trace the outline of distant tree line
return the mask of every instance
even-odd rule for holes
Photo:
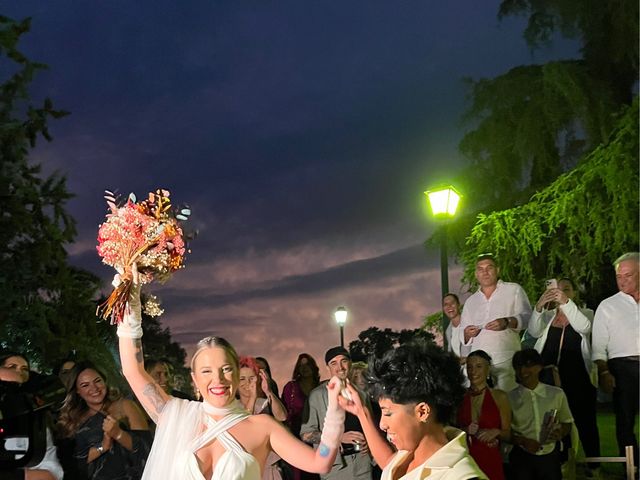
[[[70,114],[55,107],[48,97],[38,104],[30,98],[28,87],[36,74],[45,69],[46,65],[32,61],[18,50],[20,38],[30,30],[30,20],[16,21],[0,15],[0,147],[0,306],[0,347],[19,351],[25,354],[37,369],[48,372],[64,359],[72,356],[78,359],[90,359],[104,368],[122,386],[125,382],[119,381],[115,328],[98,320],[95,314],[100,295],[100,281],[95,275],[70,265],[65,247],[73,242],[77,234],[74,219],[66,212],[66,202],[73,196],[67,189],[65,176],[56,173],[44,177],[40,166],[29,162],[29,153],[41,140],[51,141],[47,122]],[[184,366],[186,352],[176,343],[171,341],[170,331],[148,316],[143,323],[145,351],[157,357],[168,359],[184,382],[188,382],[187,370]]]

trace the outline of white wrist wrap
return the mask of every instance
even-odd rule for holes
[[[125,314],[122,321],[117,328],[117,335],[121,338],[141,338],[143,334],[141,323],[142,321],[140,295],[140,286],[135,284],[132,288],[130,297],[125,310]]]
[[[320,442],[330,448],[339,448],[340,444],[340,440],[344,431],[345,411],[337,407],[332,408],[330,404],[325,417]]]

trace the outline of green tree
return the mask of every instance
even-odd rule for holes
[[[29,31],[30,20],[18,22],[0,15],[0,59],[3,75],[0,86],[0,242],[4,250],[0,256],[0,342],[2,347],[22,350],[35,365],[46,370],[74,350],[88,355],[108,368],[115,368],[113,357],[100,340],[95,315],[95,299],[99,280],[91,274],[69,265],[65,246],[72,242],[76,234],[74,221],[65,210],[66,203],[71,196],[66,187],[65,178],[57,173],[46,177],[42,176],[40,166],[28,163],[28,154],[40,138],[51,140],[47,127],[47,121],[65,116],[67,112],[55,109],[50,99],[44,99],[41,106],[35,106],[29,96],[28,87],[35,74],[46,67],[25,57],[17,48],[21,36]]]
[[[191,390],[191,384],[190,369],[185,366],[186,359],[187,355],[185,350],[176,342],[172,341],[170,329],[166,327],[163,328],[158,317],[153,317],[143,314],[143,320],[142,324],[143,330],[143,350],[146,358],[161,359],[169,363],[173,368],[174,380],[176,388],[186,392]]]
[[[537,299],[543,287],[543,279],[562,275],[570,277],[589,293],[584,299],[596,304],[610,292],[613,281],[612,261],[624,252],[639,250],[639,219],[638,190],[639,180],[638,101],[637,97],[619,121],[609,141],[593,151],[575,169],[562,175],[551,184],[534,195],[530,202],[515,208],[479,215],[462,253],[462,259],[466,267],[464,278],[467,283],[474,284],[475,257],[480,253],[490,251],[496,255],[500,264],[502,277],[520,283],[532,299]]]
[[[105,299],[98,300],[100,283],[95,275],[69,265],[65,247],[74,241],[76,235],[75,222],[65,209],[66,203],[72,196],[67,190],[65,177],[57,173],[43,178],[40,166],[29,164],[29,152],[41,138],[51,141],[47,126],[48,121],[67,115],[65,111],[54,109],[51,99],[45,99],[41,106],[35,106],[29,95],[28,87],[36,73],[48,67],[25,57],[18,49],[19,39],[30,30],[30,20],[16,21],[0,15],[0,70],[7,78],[0,77],[0,139],[0,241],[3,248],[0,260],[0,346],[24,352],[35,366],[46,371],[54,367],[63,359],[73,355],[78,359],[90,360],[103,367],[119,387],[126,385],[119,373],[115,327],[96,318],[96,306]],[[148,355],[168,359],[185,385],[189,385],[188,369],[184,367],[186,352],[172,340],[169,329],[161,327],[157,319],[146,316],[143,323],[145,351]]]
[[[423,322],[423,329],[429,332],[434,333],[443,334],[443,324],[442,319],[443,311],[432,313],[424,317]]]
[[[597,0],[503,0],[498,15],[499,19],[514,15],[526,15],[529,20],[523,35],[533,50],[552,41],[554,32],[579,40],[581,46],[579,58],[540,65],[519,66],[493,79],[468,80],[470,106],[462,121],[471,128],[460,142],[460,149],[470,162],[457,182],[468,198],[466,218],[462,218],[453,229],[453,236],[465,237],[476,213],[502,209],[525,203],[534,193],[547,186],[563,173],[575,167],[584,156],[608,139],[620,111],[631,104],[638,75],[638,2],[634,0],[617,0],[604,2]]]
[[[380,356],[385,352],[396,346],[406,343],[415,338],[421,338],[433,342],[434,338],[433,334],[423,329],[404,329],[400,331],[395,331],[389,328],[382,330],[377,327],[371,327],[359,333],[357,340],[351,341],[348,348],[353,361],[367,361],[370,355]]]
[[[506,208],[527,201],[534,192],[546,186],[562,173],[575,166],[583,155],[607,139],[615,122],[613,113],[621,108],[612,101],[610,92],[587,74],[583,64],[576,61],[517,67],[498,77],[471,82],[471,105],[464,119],[476,127],[465,135],[460,144],[460,151],[471,161],[460,181],[460,188],[472,199],[478,210]]]
[[[631,0],[503,0],[498,14],[499,18],[514,15],[528,15],[528,24],[524,32],[524,38],[533,49],[549,44],[554,33],[559,31],[564,37],[580,39],[583,63],[589,75],[601,82],[617,104],[631,104],[633,88],[638,78],[638,27],[639,5],[637,1]]]

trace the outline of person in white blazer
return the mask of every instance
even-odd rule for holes
[[[545,366],[556,366],[559,374],[560,385],[565,392],[585,454],[589,457],[600,456],[599,434],[596,417],[597,387],[597,370],[591,359],[591,333],[593,318],[593,310],[579,307],[576,303],[576,290],[572,280],[563,277],[557,283],[557,287],[547,288],[536,304],[528,323],[527,332],[537,340],[534,347],[542,356]],[[597,468],[598,464],[589,464],[593,468]]]

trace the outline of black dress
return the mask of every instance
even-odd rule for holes
[[[596,413],[597,403],[597,390],[592,384],[583,359],[581,347],[582,339],[581,335],[575,331],[571,325],[565,326],[563,338],[563,328],[551,325],[549,329],[547,338],[541,354],[545,365],[556,364],[560,348],[562,351],[558,365],[561,386],[566,395],[586,456],[593,457],[600,456],[599,436]]]
[[[151,432],[138,430],[133,431],[121,423],[120,427],[132,436],[133,450],[129,451],[117,442],[113,441],[112,447],[92,462],[87,463],[89,449],[101,445],[104,433],[102,427],[105,415],[99,412],[88,418],[78,429],[72,440],[73,444],[73,456],[75,460],[75,471],[77,480],[136,480],[141,478],[152,441]]]

